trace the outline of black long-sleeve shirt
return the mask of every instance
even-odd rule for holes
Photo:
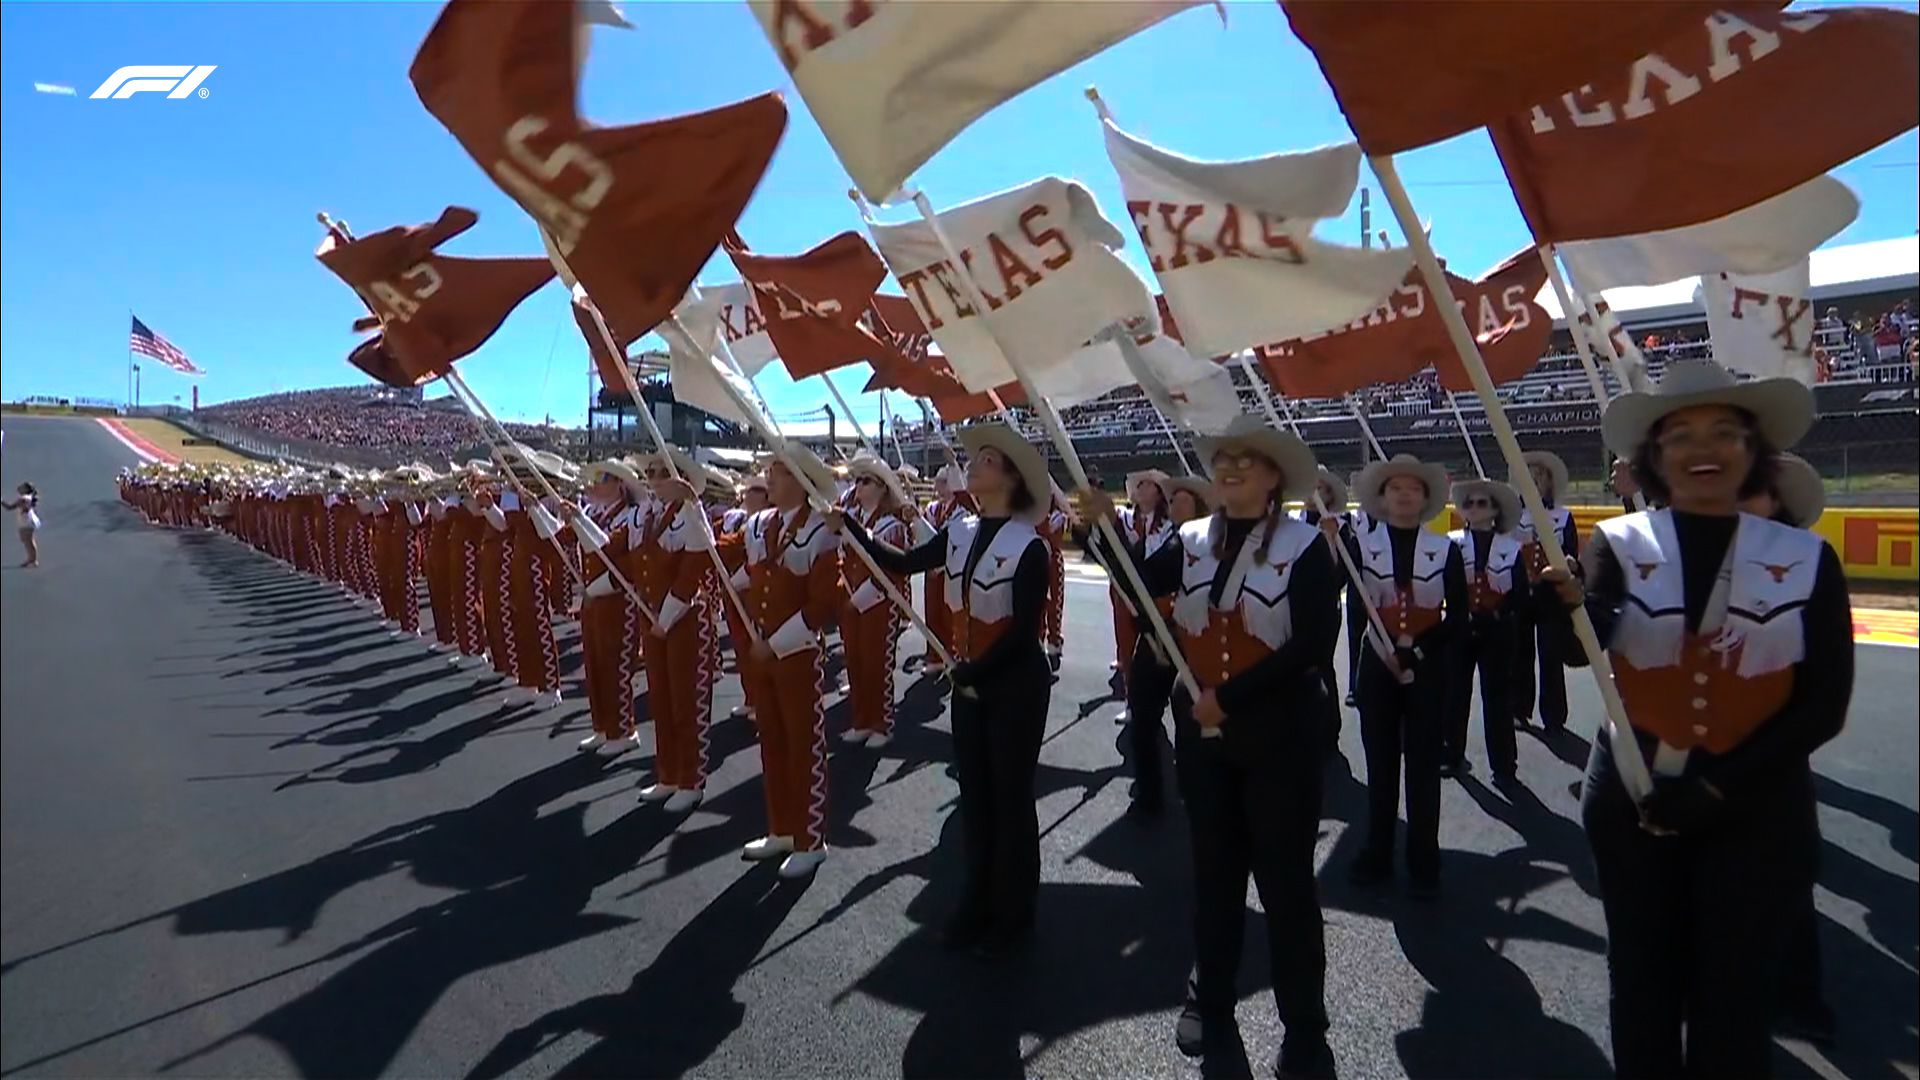
[[[1766,787],[1769,778],[1805,765],[1812,752],[1841,731],[1853,689],[1854,647],[1850,601],[1841,561],[1831,547],[1823,544],[1813,590],[1801,615],[1804,627],[1804,657],[1795,667],[1793,688],[1784,707],[1724,756],[1697,750],[1690,771],[1713,785],[1729,798]],[[1671,517],[1680,551],[1686,630],[1697,632],[1720,569],[1738,527],[1738,516],[1712,516],[1673,511]],[[1603,648],[1610,644],[1628,591],[1623,568],[1598,530],[1589,543],[1585,567],[1588,612]],[[1570,666],[1586,666],[1589,660],[1571,633],[1570,620],[1559,619],[1563,641],[1562,654]]]
[[[954,674],[956,683],[975,686],[997,675],[1029,649],[1038,657],[1040,650],[1040,629],[1045,607],[1049,576],[1049,553],[1045,542],[1037,537],[1023,551],[1013,578],[1011,624],[983,654],[961,664]],[[871,537],[850,515],[844,519],[844,531],[872,555],[882,570],[907,576],[944,568],[949,539],[945,526],[912,548],[902,550]],[[965,561],[961,587],[967,588],[975,569],[1008,517],[982,517]]]
[[[1338,599],[1340,577],[1323,534],[1296,559],[1289,578],[1288,595],[1292,626],[1291,636],[1281,647],[1213,689],[1222,709],[1230,715],[1251,713],[1281,700],[1290,682],[1327,659],[1338,637],[1340,625]],[[1165,544],[1149,558],[1142,558],[1137,543],[1132,553],[1151,597],[1178,595],[1184,574],[1184,549],[1179,542]],[[1218,605],[1241,549],[1261,519],[1227,519],[1221,554],[1209,592],[1209,605]],[[1112,565],[1103,534],[1095,532],[1092,541],[1104,564]],[[1141,603],[1122,576],[1115,582],[1139,607]]]

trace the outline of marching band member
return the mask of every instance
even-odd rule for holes
[[[1852,690],[1854,648],[1849,597],[1839,558],[1816,534],[1738,511],[1741,498],[1765,492],[1775,467],[1774,450],[1795,443],[1813,423],[1813,394],[1784,377],[1739,382],[1712,361],[1671,362],[1655,391],[1616,397],[1601,421],[1608,448],[1633,460],[1633,474],[1659,509],[1603,520],[1590,540],[1583,584],[1562,567],[1544,573],[1565,606],[1583,603],[1610,655],[1635,744],[1654,777],[1653,792],[1637,807],[1618,776],[1606,728],[1595,737],[1582,811],[1596,865],[1608,933],[1613,1057],[1619,1076],[1768,1076],[1773,1056],[1770,1034],[1782,942],[1805,904],[1818,844],[1810,755],[1841,730]],[[1587,659],[1575,648],[1565,654],[1577,666]]]
[[[600,557],[587,553],[583,544],[583,570],[590,580],[584,591],[580,615],[584,675],[592,732],[578,744],[578,749],[610,757],[638,747],[637,719],[632,682],[639,663],[640,614]],[[588,498],[584,512],[609,537],[601,551],[625,572],[628,555],[636,540],[639,497],[646,490],[640,474],[627,461],[608,459],[585,466],[580,475]]]
[[[1515,613],[1528,597],[1519,541],[1513,536],[1521,511],[1520,497],[1509,485],[1491,480],[1469,480],[1454,484],[1450,495],[1466,526],[1448,535],[1462,559],[1467,584],[1469,617],[1445,658],[1449,674],[1440,776],[1450,777],[1470,771],[1466,753],[1474,675],[1479,672],[1483,726],[1488,760],[1495,784],[1510,784],[1516,781],[1517,746],[1506,695],[1513,662]]]
[[[507,674],[537,701],[548,706],[560,704],[559,657],[552,621],[552,576],[567,572],[556,565],[560,556],[554,546],[555,533],[549,531],[554,508],[538,503],[547,515],[536,515],[516,491],[501,491],[498,508],[503,512],[507,537],[504,580],[505,644],[512,660]],[[556,455],[518,446],[499,452],[503,468],[519,477],[530,495],[536,488],[536,472],[570,485],[575,479],[571,465]]]
[[[486,511],[493,499],[488,486],[491,463],[476,459],[468,462],[465,468],[465,490],[447,508],[452,525],[449,532],[448,592],[455,638],[460,653],[451,662],[475,665],[489,663],[496,637],[497,614],[489,597],[497,594],[493,586],[497,554],[487,551],[496,532]]]
[[[450,509],[457,504],[457,499],[442,494],[429,494],[426,503],[428,517],[425,547],[424,570],[427,581],[429,610],[432,614],[434,636],[429,646],[436,651],[445,651],[456,646],[458,639],[455,632],[451,575],[453,560],[452,544],[453,524]]]
[[[1313,702],[1328,692],[1321,668],[1339,634],[1338,577],[1322,531],[1283,514],[1283,500],[1309,492],[1317,471],[1312,452],[1296,436],[1271,429],[1253,417],[1240,417],[1221,437],[1196,439],[1196,449],[1210,465],[1221,504],[1214,514],[1190,521],[1142,567],[1149,593],[1171,597],[1180,646],[1203,692],[1196,703],[1183,687],[1175,690],[1176,752],[1190,823],[1195,879],[1195,974],[1175,1035],[1180,1050],[1195,1057],[1233,1033],[1248,876],[1252,877],[1267,917],[1272,985],[1286,1036],[1275,1067],[1282,1077],[1333,1077],[1335,1064],[1326,1036],[1324,924],[1315,882],[1314,854],[1321,814],[1323,710]],[[1103,493],[1088,498],[1095,513],[1112,513]]]
[[[895,707],[895,679],[898,643],[905,620],[897,607],[887,599],[865,562],[856,558],[841,562],[846,596],[839,619],[850,700],[851,724],[841,736],[842,742],[881,748],[891,741]],[[870,539],[901,550],[909,547],[909,529],[902,512],[911,513],[912,504],[893,469],[883,459],[863,450],[850,460],[848,468],[854,484],[854,502],[845,512]],[[907,589],[905,575],[895,575],[894,585],[904,593]]]
[[[1408,824],[1405,853],[1411,897],[1430,900],[1439,890],[1438,832],[1443,711],[1447,680],[1446,651],[1467,614],[1467,590],[1461,556],[1445,535],[1427,530],[1423,525],[1447,505],[1448,488],[1445,470],[1402,453],[1364,468],[1358,482],[1360,506],[1382,525],[1360,539],[1362,577],[1388,632],[1394,635],[1391,664],[1370,646],[1364,650],[1356,689],[1367,768],[1369,808],[1367,842],[1350,870],[1350,880],[1364,887],[1391,879],[1403,756]]]
[[[1128,543],[1141,549],[1147,558],[1172,538],[1174,529],[1166,511],[1168,474],[1156,468],[1128,474],[1124,483],[1129,505],[1117,509],[1117,520]],[[1126,680],[1141,630],[1110,574],[1110,593],[1115,643],[1115,658],[1109,667],[1121,673],[1123,695],[1126,689]],[[1123,709],[1117,719],[1117,723],[1126,723],[1130,711]]]
[[[1004,423],[964,427],[959,434],[970,455],[966,482],[981,511],[957,514],[934,536],[906,552],[871,540],[856,521],[845,529],[887,572],[912,574],[944,568],[948,606],[953,610],[956,668],[948,673],[953,684],[952,729],[967,870],[963,899],[944,930],[943,942],[949,949],[972,948],[991,958],[1018,948],[1031,934],[1039,877],[1038,826],[1033,787],[1051,693],[1051,677],[1043,639],[1050,551],[1033,522],[1045,514],[1052,483],[1039,451]]]
[[[516,539],[508,514],[519,511],[518,493],[501,488],[498,481],[488,480],[475,493],[475,505],[468,509],[482,518],[478,565],[482,620],[486,641],[486,656],[494,672],[511,679],[517,679],[518,665],[516,659],[510,572]]]
[[[966,472],[956,463],[949,463],[936,473],[933,481],[935,494],[920,516],[920,522],[933,532],[938,532],[958,512],[974,512],[977,508],[966,488]],[[945,573],[937,568],[928,572],[923,589],[923,608],[926,622],[941,645],[952,651],[952,613],[946,603]],[[945,665],[941,657],[929,642],[925,656],[926,670],[939,673]],[[924,541],[925,537],[916,536],[916,542]]]
[[[746,845],[741,856],[749,862],[781,858],[780,875],[786,879],[810,875],[826,857],[828,778],[824,704],[825,680],[823,632],[842,600],[837,536],[809,505],[806,491],[785,458],[776,458],[766,472],[771,507],[755,512],[739,533],[722,538],[722,546],[738,546],[745,557],[733,576],[760,634],[742,667],[743,678],[750,682],[759,737],[768,834]],[[803,447],[789,442],[787,449],[817,491],[831,492],[834,477],[831,468]]]
[[[1537,657],[1539,717],[1548,732],[1563,730],[1567,719],[1564,665],[1556,634],[1536,634],[1531,609],[1524,606],[1517,610],[1514,680],[1512,705],[1516,725],[1524,727],[1533,714],[1535,701],[1535,666]],[[1568,467],[1558,455],[1547,451],[1528,451],[1522,456],[1552,518],[1551,525],[1568,557],[1577,557],[1579,536],[1570,510],[1555,503],[1568,488]],[[1545,568],[1544,550],[1539,543],[1531,513],[1523,509],[1519,521],[1519,537],[1530,584],[1538,580],[1540,571]]]
[[[382,614],[382,622],[396,637],[403,627],[402,613],[401,579],[405,571],[405,546],[409,539],[404,512],[397,493],[389,497],[374,493],[361,500],[371,535],[369,547],[375,596]],[[397,471],[379,477],[382,487],[399,479]]]
[[[642,801],[661,802],[670,813],[690,811],[704,798],[712,686],[718,672],[717,644],[708,582],[713,570],[707,551],[711,541],[695,491],[705,487],[705,470],[678,447],[664,448],[685,480],[677,480],[659,451],[644,458],[643,476],[654,494],[641,519],[637,588],[659,621],[640,620],[647,639],[642,651],[648,683],[648,711],[655,724],[655,782],[641,790]]]

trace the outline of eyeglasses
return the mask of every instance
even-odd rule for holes
[[[1481,497],[1475,497],[1466,499],[1462,504],[1463,508],[1476,508],[1491,507],[1494,505],[1492,499]]]
[[[650,480],[670,478],[672,474],[667,470],[655,468],[644,469],[644,477]]]
[[[874,485],[879,482],[874,478],[869,476],[859,476],[854,479],[855,486],[870,485]]]
[[[1261,455],[1248,451],[1222,451],[1214,456],[1211,462],[1216,469],[1224,465],[1242,469],[1249,469],[1266,460]]]

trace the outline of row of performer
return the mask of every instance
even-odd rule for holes
[[[1409,899],[1441,895],[1440,781],[1464,765],[1476,673],[1488,762],[1497,787],[1517,783],[1514,729],[1538,703],[1544,727],[1567,723],[1563,668],[1591,665],[1577,624],[1590,624],[1624,706],[1625,726],[1599,725],[1581,800],[1609,935],[1610,1024],[1620,1076],[1768,1075],[1776,1012],[1818,996],[1817,959],[1809,972],[1816,827],[1809,755],[1841,730],[1852,686],[1851,612],[1838,558],[1809,528],[1823,505],[1819,478],[1785,451],[1812,426],[1812,394],[1792,380],[1736,381],[1715,363],[1671,363],[1658,388],[1617,398],[1603,416],[1604,434],[1653,508],[1604,520],[1569,562],[1553,566],[1513,486],[1489,479],[1452,483],[1443,468],[1403,455],[1375,462],[1342,484],[1299,439],[1248,417],[1195,445],[1211,479],[1135,473],[1123,508],[1095,490],[1065,500],[1038,450],[1008,426],[962,427],[967,465],[941,471],[932,505],[915,507],[896,469],[863,454],[839,473],[797,446],[786,447],[729,507],[706,510],[703,472],[680,450],[575,469],[549,454],[517,448],[444,477],[414,466],[374,482],[301,474],[216,482],[148,473],[123,478],[125,497],[158,522],[213,522],[289,565],[377,599],[396,633],[419,630],[412,581],[425,570],[435,646],[489,659],[533,695],[558,693],[552,626],[578,581],[592,752],[617,753],[634,740],[633,677],[644,666],[656,772],[641,797],[680,811],[699,803],[707,768],[705,734],[724,625],[759,737],[768,829],[742,855],[780,861],[783,877],[810,875],[826,855],[826,631],[839,627],[852,722],[840,738],[872,748],[889,741],[906,579],[924,574],[930,657],[948,683],[966,875],[942,942],[991,957],[1021,948],[1032,932],[1040,872],[1034,781],[1059,654],[1064,542],[1072,538],[1108,569],[1141,813],[1159,809],[1161,717],[1173,714],[1174,779],[1191,830],[1194,966],[1174,1039],[1190,1055],[1231,1038],[1250,881],[1265,913],[1274,999],[1284,1030],[1278,1076],[1332,1077],[1323,921],[1315,865],[1324,773],[1346,695],[1358,712],[1370,796],[1363,845],[1346,873],[1356,887],[1389,888],[1403,868]],[[1525,461],[1562,549],[1576,552],[1564,464],[1549,453]],[[1463,526],[1449,534],[1426,527],[1451,504]],[[1336,643],[1346,634],[1349,665],[1336,672]]]

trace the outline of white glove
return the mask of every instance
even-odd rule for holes
[[[585,595],[590,598],[600,598],[614,595],[618,588],[613,582],[611,574],[602,574],[585,588]]]
[[[607,544],[610,538],[596,522],[584,515],[579,515],[574,520],[573,524],[576,535],[582,547],[594,551],[599,551]]]

